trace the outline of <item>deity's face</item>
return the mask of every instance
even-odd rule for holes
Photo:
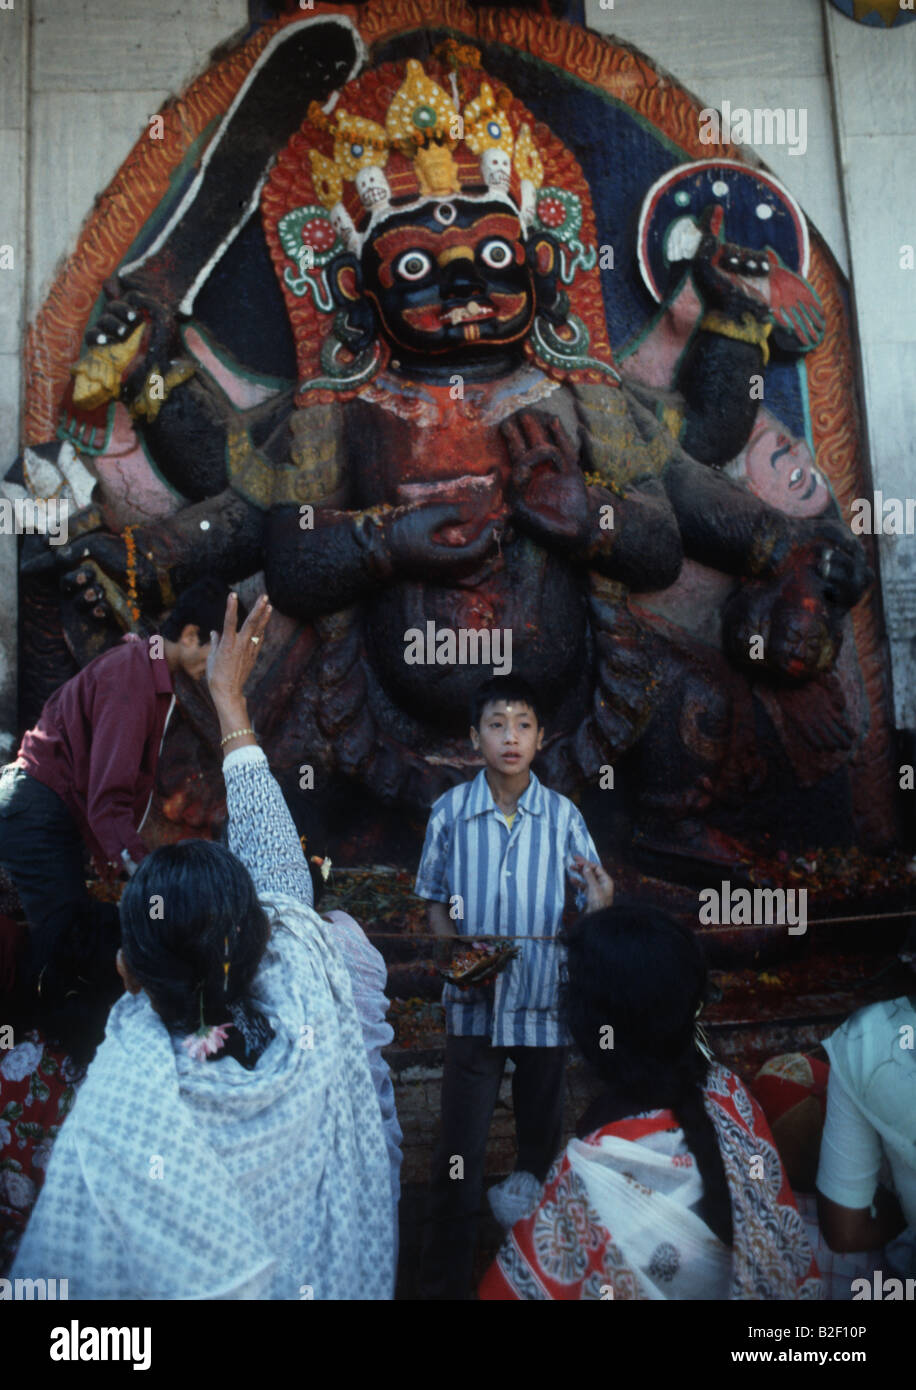
[[[375,308],[384,335],[393,347],[419,355],[449,355],[449,360],[522,341],[531,327],[535,310],[535,293],[518,216],[504,203],[495,200],[475,204],[456,196],[387,218],[364,249],[361,266],[364,292]]]
[[[748,444],[745,465],[748,484],[756,495],[790,516],[809,517],[818,515],[825,510],[830,500],[829,489],[815,465],[806,441],[793,438],[781,430],[776,422],[763,422],[757,426]]]

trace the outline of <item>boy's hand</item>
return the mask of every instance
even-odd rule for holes
[[[586,860],[583,855],[575,855],[573,861],[585,886],[587,894],[585,912],[592,912],[612,906],[614,897],[614,881],[600,863]]]

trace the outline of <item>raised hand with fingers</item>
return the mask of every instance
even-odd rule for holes
[[[79,409],[92,410],[121,395],[129,402],[144,388],[147,373],[155,369],[164,372],[178,345],[173,314],[151,296],[135,289],[110,299],[101,316],[86,333],[84,351],[74,371],[73,404]]]
[[[502,423],[501,432],[506,443],[512,468],[508,498],[517,526],[539,540],[568,550],[580,546],[587,540],[589,529],[589,504],[587,486],[579,464],[578,451],[558,418],[529,410],[522,410]]]
[[[224,747],[228,751],[255,741],[248,724],[248,714],[244,688],[258,657],[259,647],[270,618],[271,607],[265,594],[258,599],[239,632],[237,628],[238,599],[235,593],[228,596],[222,636],[211,634],[211,647],[207,664],[207,679],[208,687],[219,717]],[[236,735],[230,744],[227,737],[231,734]]]

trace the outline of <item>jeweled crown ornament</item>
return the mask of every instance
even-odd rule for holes
[[[574,155],[501,80],[483,70],[478,49],[447,39],[429,59],[379,63],[350,81],[322,107],[313,102],[305,122],[279,154],[261,195],[265,234],[288,307],[295,338],[300,383],[297,400],[318,404],[358,394],[388,362],[389,349],[382,335],[353,354],[350,347],[359,328],[345,300],[355,304],[358,294],[355,268],[339,269],[335,289],[329,277],[336,258],[346,251],[359,262],[366,247],[392,217],[429,210],[437,224],[447,228],[456,217],[455,202],[502,205],[519,223],[519,234],[541,279],[554,275],[567,306],[564,324],[539,312],[523,349],[549,374],[590,382],[616,382],[597,266],[596,232],[588,185]],[[464,254],[450,245],[442,255]]]
[[[402,82],[387,105],[383,124],[352,112],[340,102],[327,111],[313,103],[308,116],[314,126],[331,134],[334,147],[330,156],[313,149],[309,154],[315,191],[349,250],[358,254],[370,233],[394,210],[394,198],[399,209],[456,196],[504,201],[519,215],[524,233],[529,230],[535,215],[537,191],[543,180],[543,166],[527,123],[514,132],[509,114],[513,95],[503,87],[495,92],[490,82],[482,82],[476,96],[461,109],[456,60],[452,62],[451,94],[428,73],[417,59],[409,59]],[[460,50],[460,64],[479,68],[476,50]],[[399,165],[391,177],[385,172],[392,155]],[[356,207],[347,190],[354,185],[358,200]]]

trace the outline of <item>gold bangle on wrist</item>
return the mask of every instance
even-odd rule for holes
[[[250,727],[246,727],[232,732],[221,739],[221,747],[231,740],[247,735],[256,736],[254,729]]]

